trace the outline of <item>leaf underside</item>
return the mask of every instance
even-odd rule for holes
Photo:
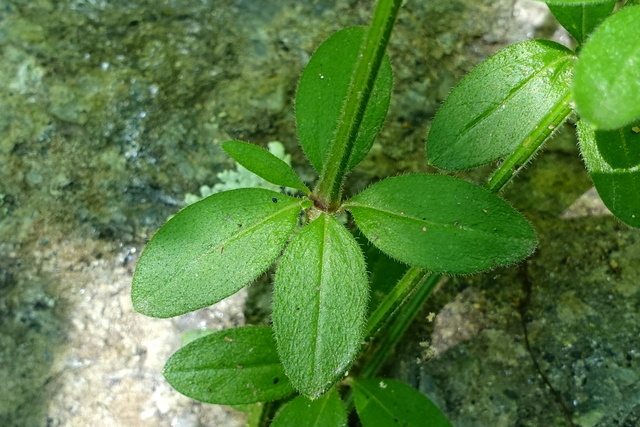
[[[302,75],[296,96],[296,121],[299,140],[305,154],[318,173],[322,171],[345,99],[348,93],[351,76],[356,65],[360,44],[365,34],[365,27],[350,27],[337,32],[324,42],[313,55]],[[392,82],[392,72],[389,57],[385,56],[378,73],[371,97],[367,106],[347,169],[355,167],[368,153],[375,137],[379,132],[385,119],[390,99]]]
[[[524,217],[504,201],[487,190],[463,180],[443,175],[406,175],[383,180],[373,185],[345,203],[344,207],[351,212],[357,225],[366,237],[383,252],[405,263],[441,273],[460,274],[477,272],[513,263],[526,257],[533,251],[537,242],[534,230]]]
[[[133,279],[132,298],[134,309],[142,314],[163,318],[179,315],[211,305],[231,295],[255,279],[269,267],[280,253],[297,222],[301,200],[268,190],[251,188],[234,190],[212,195],[184,209],[165,224],[150,241],[139,260]]]
[[[633,227],[640,228],[640,122],[636,125],[629,125],[617,130],[593,130],[585,121],[579,121],[578,126],[578,132],[581,152],[597,191],[607,207],[622,221]]]
[[[575,68],[574,94],[577,110],[581,117],[597,129],[617,129],[640,118],[640,4],[622,9],[604,21],[591,35],[584,45]]]
[[[571,76],[574,60],[573,53],[558,43],[542,40],[531,40],[512,45],[500,51],[473,69],[453,90],[437,113],[426,140],[427,157],[430,164],[445,170],[465,170],[503,158],[515,151],[540,124],[546,121],[548,115],[570,92]]]
[[[272,318],[280,356],[286,372],[295,388],[305,395],[316,398],[329,389],[351,364],[360,347],[363,334],[367,306],[368,286],[364,259],[358,244],[350,233],[330,215],[322,214],[293,237],[279,262],[274,285]]]
[[[287,378],[279,361],[271,328],[247,326],[213,333],[191,342],[173,354],[164,367],[163,374],[168,382],[181,393],[196,400],[208,403],[231,405],[270,401],[286,397],[294,391]]]

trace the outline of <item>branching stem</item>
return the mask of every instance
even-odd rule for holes
[[[376,5],[372,19],[361,45],[355,69],[352,75],[348,93],[338,120],[337,127],[318,183],[312,195],[315,204],[330,212],[334,211],[339,208],[342,197],[342,188],[348,165],[372,90],[389,41],[390,37],[402,0],[379,0]]]

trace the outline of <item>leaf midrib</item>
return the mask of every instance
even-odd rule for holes
[[[262,220],[250,226],[240,228],[237,233],[232,233],[227,240],[220,241],[215,244],[210,245],[191,261],[176,269],[167,279],[166,283],[173,282],[180,274],[199,262],[205,257],[219,250],[219,248],[226,246],[241,238],[245,235],[257,229],[273,219],[289,210],[300,207],[303,201],[299,199],[298,201],[266,217]]]
[[[173,369],[166,371],[173,374],[183,374],[195,372],[199,373],[202,372],[209,372],[213,371],[218,372],[223,372],[227,371],[234,372],[240,372],[250,370],[275,367],[282,366],[278,360],[277,362],[265,363],[260,364],[256,363],[252,364],[238,363],[243,367],[238,369],[238,365],[226,367],[209,367],[195,368]]]
[[[396,417],[394,413],[373,393],[368,390],[367,386],[360,384],[358,387],[363,395],[368,396],[367,403],[365,407],[369,405],[371,401],[375,401],[381,409],[388,414],[390,418],[395,419]]]
[[[569,55],[565,55],[554,60],[519,82],[515,87],[511,88],[506,97],[502,98],[501,102],[494,103],[466,125],[455,135],[459,138],[464,135],[465,135],[478,125],[490,117],[500,106],[505,105],[520,92],[521,89],[539,75],[561,62],[570,59]]]
[[[322,368],[319,363],[322,359],[322,350],[318,345],[318,338],[321,332],[320,325],[321,310],[323,305],[324,292],[322,279],[325,275],[327,251],[326,238],[329,219],[326,215],[318,219],[323,221],[322,230],[318,247],[320,255],[319,260],[320,264],[319,275],[316,280],[314,288],[318,288],[318,297],[315,298],[316,304],[316,308],[314,311],[314,337],[312,346],[313,348],[312,352],[313,356],[312,364],[313,368],[313,377],[315,381],[318,376],[318,372],[322,373]]]
[[[495,234],[491,232],[466,226],[440,223],[425,220],[412,216],[406,214],[402,215],[393,211],[365,205],[355,202],[357,203],[350,203],[344,206],[346,210],[350,207],[356,207],[384,213],[397,218],[412,220],[421,224],[443,229],[456,229],[478,234],[495,236]],[[507,237],[500,237],[511,240],[530,240],[528,237],[515,237],[505,236]],[[502,234],[498,234],[498,237],[503,236]]]

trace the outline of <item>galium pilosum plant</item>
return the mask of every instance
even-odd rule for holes
[[[271,327],[249,326],[207,334],[182,347],[165,365],[164,376],[179,392],[201,401],[229,405],[277,401],[285,402],[272,425],[345,425],[353,403],[363,426],[383,426],[398,419],[407,425],[450,425],[441,412],[424,395],[397,381],[376,379],[377,372],[442,274],[466,274],[512,264],[528,256],[536,248],[536,234],[526,219],[496,194],[576,109],[581,117],[578,128],[583,155],[602,197],[622,220],[638,227],[640,143],[634,122],[640,118],[640,24],[640,6],[631,6],[611,16],[615,1],[549,1],[552,12],[576,39],[580,50],[573,51],[554,42],[533,40],[509,46],[478,66],[453,91],[437,115],[427,139],[428,162],[444,170],[462,170],[500,160],[485,188],[442,174],[410,174],[380,180],[350,199],[343,198],[344,178],[366,156],[382,126],[389,104],[392,80],[391,62],[385,53],[401,0],[378,0],[370,26],[348,28],[333,35],[319,47],[304,70],[296,95],[296,122],[300,146],[320,177],[311,191],[290,166],[258,146],[239,141],[223,142],[222,148],[241,165],[272,183],[299,191],[295,197],[264,189],[246,188],[215,194],[182,210],[157,232],[143,253],[133,279],[132,298],[136,311],[154,317],[171,317],[209,306],[237,292],[276,263]],[[360,232],[384,254],[411,266],[385,299],[368,311],[369,291],[367,261],[352,233],[335,217],[348,211]],[[351,391],[337,388],[361,350],[365,340],[371,348],[356,375],[346,381]],[[254,425],[265,425],[276,410],[258,405]]]

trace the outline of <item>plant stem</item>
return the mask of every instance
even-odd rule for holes
[[[417,286],[421,285],[425,278],[424,271],[417,267],[413,267],[408,269],[401,279],[394,287],[389,294],[376,308],[369,318],[367,328],[367,335],[370,341],[382,327],[383,323],[387,322],[393,314],[406,298],[414,291]]]
[[[503,161],[490,177],[485,187],[494,193],[498,193],[515,175],[528,161],[532,159],[537,151],[541,146],[567,118],[572,111],[570,104],[572,94],[568,92],[563,98],[549,113],[542,121],[527,137],[512,154]]]
[[[349,87],[349,92],[344,102],[335,133],[318,183],[314,191],[313,198],[319,206],[329,211],[334,211],[339,207],[342,196],[342,184],[347,171],[348,164],[376,78],[388,44],[389,40],[402,0],[379,0],[376,5],[372,19],[360,48],[359,54]]]
[[[376,375],[395,346],[402,338],[404,334],[418,314],[422,306],[442,278],[442,275],[427,272],[413,266],[401,280],[401,282],[408,276],[413,275],[412,269],[420,277],[420,281],[414,290],[415,292],[407,298],[406,303],[398,313],[397,316],[384,335],[384,339],[380,340],[372,350],[373,357],[369,361],[363,368],[360,374],[363,378],[370,378]]]
[[[385,322],[389,325],[384,334],[373,342],[367,347],[366,354],[372,355],[357,376],[361,378],[371,378],[376,376],[421,309],[435,287],[442,280],[442,275],[428,272],[416,267],[411,267],[403,276],[385,299],[371,315],[368,326],[369,341],[373,339]],[[531,160],[544,142],[550,138],[555,130],[565,121],[572,111],[570,106],[571,94],[566,95],[510,156],[505,159],[489,178],[485,187],[494,193],[498,193],[515,175],[522,167]],[[351,389],[343,398],[349,412],[353,409],[353,393]]]
[[[395,305],[396,309],[402,304],[402,310],[396,310],[397,316],[382,336],[367,347],[366,355],[371,355],[357,375],[361,378],[371,378],[375,377],[393,351],[396,345],[402,338],[419,313],[422,306],[442,278],[442,275],[431,273],[417,267],[411,267],[399,281],[392,291],[390,295],[398,295],[404,293],[403,301],[398,301]],[[343,400],[349,413],[353,408],[353,390],[349,389]],[[368,330],[370,334],[379,332],[379,325],[369,320]],[[387,309],[386,313],[381,313],[380,316],[394,316],[391,311]],[[406,292],[396,291],[400,289],[406,289]],[[377,309],[374,314],[381,310]]]

